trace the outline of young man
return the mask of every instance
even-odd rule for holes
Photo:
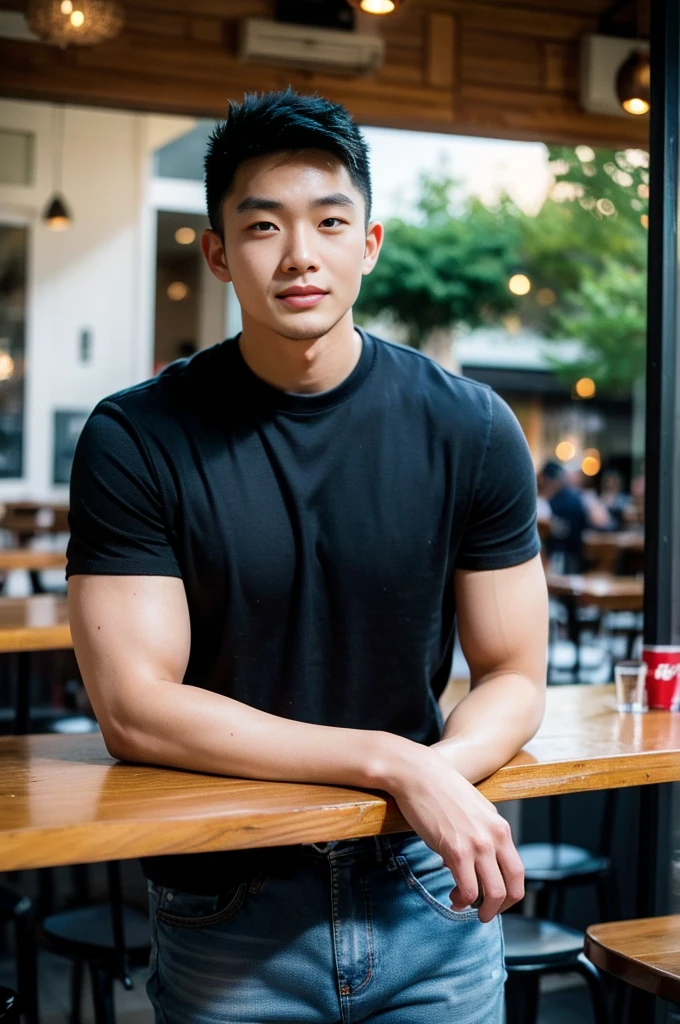
[[[388,791],[413,831],[395,835],[249,851],[146,859],[154,935],[148,992],[162,1024],[328,1024],[378,1020],[383,1024],[496,1024],[502,1019],[503,955],[499,913],[523,896],[523,871],[506,823],[473,785],[509,760],[534,733],[543,713],[548,607],[537,536],[535,476],[524,437],[511,411],[489,388],[449,374],[415,351],[379,340],[353,327],[352,306],[381,249],[382,227],[370,221],[371,190],[366,145],[344,107],[289,92],[246,98],[214,132],[205,162],[210,227],[202,238],[203,253],[215,277],[233,284],[244,315],[242,334],[169,366],[159,377],[100,402],[79,441],[72,476],[68,608],[79,664],[110,753],[118,758],[248,778],[332,784]],[[471,691],[443,724],[437,702],[450,672],[455,616],[471,675]]]

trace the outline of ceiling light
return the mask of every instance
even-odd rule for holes
[[[649,55],[641,51],[634,51],[624,62],[619,69],[616,79],[616,92],[623,109],[630,114],[639,116],[648,113],[650,106],[650,68]]]
[[[366,13],[380,16],[393,13],[396,9],[402,5],[403,0],[346,0],[351,6]]]
[[[70,45],[94,45],[113,38],[118,35],[123,25],[124,17],[123,7],[118,0],[78,0],[77,6],[70,0],[28,0],[25,13],[26,22],[31,30],[44,41],[63,47]]]

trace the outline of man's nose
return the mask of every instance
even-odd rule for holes
[[[308,231],[301,228],[289,235],[290,240],[281,264],[282,270],[288,273],[296,272],[302,274],[310,270],[319,270],[319,259]]]

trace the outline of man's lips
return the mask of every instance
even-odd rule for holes
[[[296,308],[303,309],[312,307],[316,305],[325,297],[327,293],[318,289],[293,288],[278,294],[277,298],[291,308]]]

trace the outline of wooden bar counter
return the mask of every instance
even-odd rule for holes
[[[58,595],[44,594],[23,598],[0,597],[0,654],[15,652],[26,652],[73,648],[69,624],[66,598]]]
[[[199,852],[329,840],[401,831],[407,828],[392,799],[379,793],[320,785],[254,781],[115,762],[107,753],[101,736],[37,736],[0,738],[0,871],[182,852]],[[614,709],[613,687],[568,686],[549,688],[547,713],[539,734],[507,765],[479,785],[482,792],[493,801],[606,788],[617,788],[680,780],[680,716],[657,710],[640,716],[618,714]],[[445,714],[463,692],[453,687],[442,701]]]

